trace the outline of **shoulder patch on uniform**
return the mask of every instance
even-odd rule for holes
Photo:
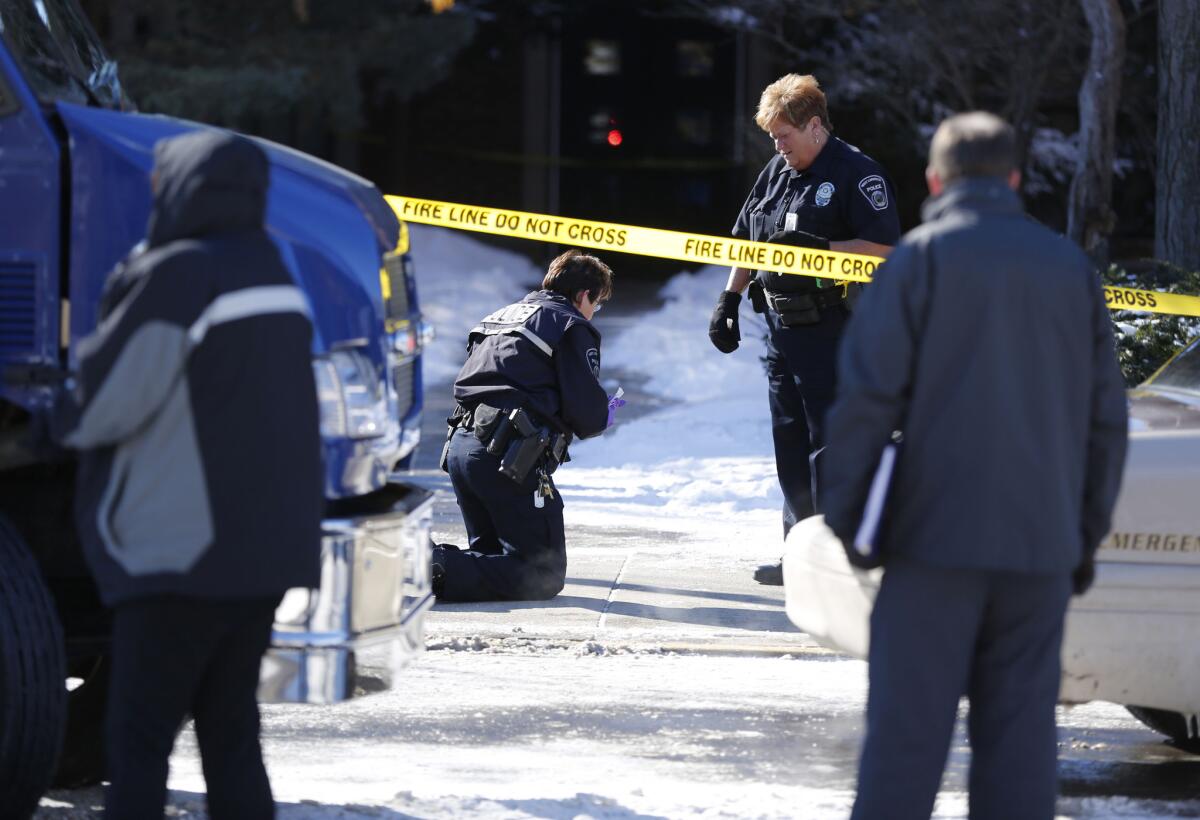
[[[832,182],[826,181],[821,184],[817,189],[815,196],[814,203],[816,207],[826,207],[830,202],[836,189]]]
[[[875,210],[882,211],[888,207],[888,202],[885,182],[881,176],[873,174],[863,178],[858,185],[859,190]]]
[[[600,366],[600,353],[598,348],[593,347],[586,350],[586,359],[594,377],[599,378]]]

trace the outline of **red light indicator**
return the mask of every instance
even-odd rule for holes
[[[620,130],[614,128],[609,131],[607,135],[607,141],[610,146],[617,147],[622,143],[623,137]]]

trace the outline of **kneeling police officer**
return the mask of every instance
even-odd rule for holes
[[[444,543],[433,548],[433,589],[440,601],[547,600],[558,594],[565,584],[566,563],[563,504],[551,477],[557,465],[568,459],[567,448],[574,436],[585,438],[601,434],[609,423],[608,398],[599,381],[600,335],[589,320],[612,293],[612,270],[597,258],[572,249],[552,260],[540,289],[484,318],[468,335],[468,358],[454,383],[454,395],[458,404],[450,420],[441,466],[449,473],[469,538],[466,551]]]

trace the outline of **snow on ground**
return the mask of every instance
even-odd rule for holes
[[[410,244],[414,251],[416,275],[421,311],[435,327],[436,337],[423,356],[423,378],[430,385],[452,381],[465,359],[465,341],[471,328],[488,313],[519,299],[526,293],[539,286],[544,272],[520,254],[491,247],[462,233],[434,227],[410,224]]]
[[[664,305],[618,335],[604,347],[603,366],[649,374],[644,390],[669,398],[670,404],[657,412],[626,423],[621,420],[604,436],[577,444],[572,450],[577,462],[568,465],[556,479],[568,495],[596,495],[599,503],[581,505],[572,511],[577,521],[596,524],[615,515],[656,516],[658,525],[688,531],[719,550],[732,542],[721,539],[726,527],[736,528],[739,544],[752,525],[761,533],[757,540],[779,546],[781,494],[776,480],[762,359],[764,351],[760,321],[747,310],[741,317],[743,342],[733,355],[720,354],[707,340],[707,325],[715,298],[724,285],[729,269],[709,266],[696,272],[675,275],[660,291]]]

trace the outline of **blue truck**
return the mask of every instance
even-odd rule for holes
[[[75,343],[93,329],[106,273],[145,235],[151,200],[149,184],[153,145],[162,138],[209,126],[134,112],[112,63],[75,0],[0,0],[0,817],[28,815],[49,784],[78,785],[99,780],[110,624],[84,563],[72,522],[74,459],[40,434],[56,391],[73,368]],[[271,162],[267,228],[310,305],[315,329],[313,363],[320,401],[326,496],[321,588],[289,591],[278,611],[272,647],[264,659],[259,694],[264,700],[321,703],[345,699],[360,689],[387,686],[390,674],[423,648],[423,615],[432,601],[427,573],[431,494],[397,479],[417,448],[422,404],[421,352],[431,333],[420,314],[406,229],[371,183],[321,160],[262,140]],[[390,650],[392,660],[369,667],[364,660],[388,653],[362,651],[373,644]],[[257,464],[264,485],[272,480],[272,464]]]

